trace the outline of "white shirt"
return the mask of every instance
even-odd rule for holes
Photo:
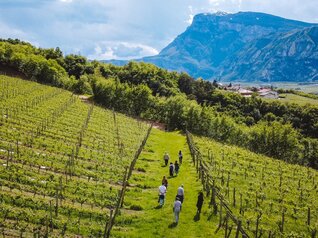
[[[184,196],[184,191],[183,187],[179,187],[177,191],[177,195]]]
[[[174,204],[174,211],[177,212],[175,211],[180,211],[181,209],[181,207],[182,203],[178,200],[176,200]]]
[[[160,185],[162,186],[159,186],[159,195],[165,195],[166,191],[166,187],[164,185]]]

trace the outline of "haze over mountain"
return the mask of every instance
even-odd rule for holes
[[[314,24],[291,20],[263,13],[249,12],[241,12],[234,14],[230,14],[220,12],[212,14],[199,14],[195,16],[191,25],[180,35],[157,55],[136,60],[139,61],[149,62],[169,70],[184,71],[196,78],[201,77],[205,79],[214,79],[230,81],[238,80],[241,81],[263,81],[267,82],[276,81],[307,81],[318,80],[318,24]],[[107,61],[121,65],[128,61]]]

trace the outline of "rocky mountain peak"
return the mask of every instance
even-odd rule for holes
[[[256,12],[246,12],[230,13],[219,12],[215,13],[202,13],[195,16],[191,25],[156,56],[148,57],[138,60],[152,63],[169,70],[184,71],[196,78],[201,77],[205,79],[214,79],[231,81],[238,80],[252,81],[256,80],[269,81],[303,81],[310,80],[317,74],[318,56],[318,25],[299,21],[291,20],[268,14]]]

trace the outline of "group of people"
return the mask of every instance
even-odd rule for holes
[[[177,189],[177,193],[173,208],[174,213],[176,222],[177,224],[179,220],[179,215],[181,210],[182,204],[184,200],[184,186],[182,185]],[[162,180],[162,184],[163,185],[159,186],[159,197],[158,201],[160,206],[163,206],[165,201],[166,191],[167,193],[168,182],[165,176],[164,176]]]
[[[175,218],[175,223],[178,224],[179,220],[179,216],[181,211],[182,205],[184,201],[184,185],[182,184],[177,190],[177,195],[176,193],[175,201],[173,206],[173,210]],[[162,183],[160,187],[159,185],[159,197],[158,201],[161,207],[164,205],[166,193],[167,193],[168,183],[166,176],[163,176]],[[183,157],[181,149],[179,152],[179,164],[177,160],[173,165],[172,161],[169,166],[169,173],[170,177],[173,177],[174,173],[178,175],[179,170]],[[203,193],[199,192],[196,207],[197,205],[197,214],[200,214],[204,199]],[[167,152],[166,152],[164,156],[165,167],[166,165],[167,167],[170,158]]]
[[[183,154],[182,156],[182,151],[180,150],[178,154],[179,160],[179,164],[177,160],[174,162],[176,163],[170,162],[169,169],[169,173],[170,177],[177,176],[179,172],[180,166],[182,164]],[[167,166],[170,159],[170,157],[168,153],[166,152],[163,159],[164,159],[165,165],[166,166]]]

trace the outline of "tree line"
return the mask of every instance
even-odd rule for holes
[[[267,102],[255,97],[246,98],[234,93],[230,93],[219,89],[216,83],[198,79],[194,79],[185,73],[171,72],[147,63],[130,62],[124,66],[117,66],[96,61],[88,61],[85,57],[78,55],[70,55],[64,56],[59,48],[44,49],[35,47],[28,43],[17,40],[7,39],[9,40],[0,40],[0,65],[11,68],[25,75],[28,79],[64,88],[79,94],[91,94],[96,102],[108,108],[146,119],[164,122],[170,130],[179,129],[187,129],[196,134],[210,137],[222,142],[238,145],[263,154],[292,163],[296,163],[318,168],[318,107],[308,105],[304,107],[294,104],[284,104],[277,101]]]

